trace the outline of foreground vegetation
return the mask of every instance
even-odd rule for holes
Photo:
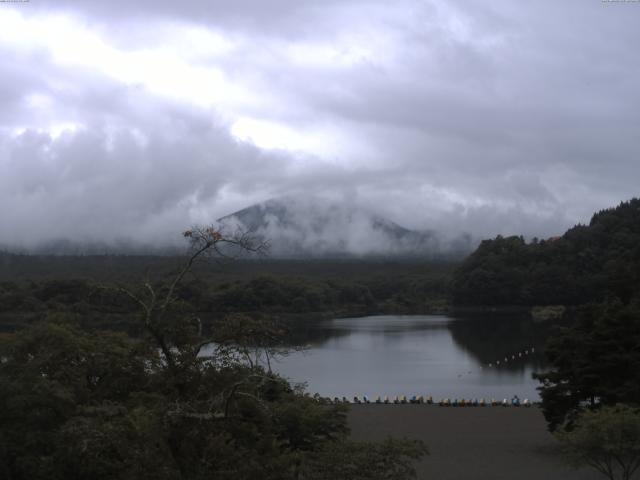
[[[309,397],[259,366],[249,367],[237,361],[229,351],[207,359],[193,356],[195,344],[185,343],[174,352],[179,361],[171,369],[153,341],[134,341],[121,334],[88,333],[62,322],[39,324],[2,342],[0,370],[0,476],[8,480],[67,479],[256,479],[412,478],[411,461],[427,452],[421,443],[407,440],[389,440],[384,444],[361,444],[348,441],[344,407],[326,404]]]
[[[594,469],[610,480],[630,480],[640,467],[640,411],[623,404],[612,406],[604,406],[596,411],[587,411],[582,414],[573,429],[560,432],[556,435],[561,443],[563,451],[568,461],[575,467],[586,465]]]
[[[357,443],[348,440],[344,407],[311,398],[256,362],[247,362],[249,339],[253,354],[268,352],[279,332],[254,321],[245,329],[229,325],[216,338],[205,335],[197,318],[181,314],[177,290],[197,258],[228,240],[214,229],[189,232],[193,250],[185,265],[179,269],[170,282],[146,281],[136,287],[115,286],[104,289],[112,295],[125,297],[138,307],[137,318],[143,334],[135,340],[121,333],[83,330],[70,324],[67,313],[0,339],[0,477],[11,480],[64,479],[290,479],[404,479],[416,476],[411,462],[426,453],[426,447],[419,441],[389,439],[382,443]],[[201,349],[217,340],[211,356],[201,356]]]

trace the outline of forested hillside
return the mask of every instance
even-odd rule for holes
[[[206,263],[197,266],[176,291],[181,312],[198,315],[207,327],[210,321],[231,313],[290,317],[304,315],[305,319],[313,318],[314,314],[336,316],[375,313],[421,313],[445,310],[448,305],[451,273],[455,265],[444,263],[414,262],[307,261],[266,260],[261,262],[248,261],[222,265]],[[86,327],[128,330],[135,324],[132,317],[138,306],[125,297],[114,296],[102,287],[109,285],[139,285],[143,277],[155,284],[163,284],[183,259],[176,257],[89,256],[83,257],[27,256],[0,254],[0,331],[11,331],[25,326],[37,320],[62,313],[71,314]]]
[[[595,214],[588,225],[577,225],[560,237],[526,242],[523,237],[501,237],[483,241],[475,252],[467,258],[455,273],[453,283],[453,303],[459,305],[549,305],[553,304],[576,305],[603,300],[608,297],[617,297],[625,303],[640,293],[640,199],[635,198],[614,208],[603,210]]]

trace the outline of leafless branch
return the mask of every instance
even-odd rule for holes
[[[232,235],[225,235],[216,226],[196,226],[182,233],[190,244],[190,251],[185,262],[178,270],[166,290],[159,290],[147,279],[142,285],[145,289],[139,293],[123,286],[118,286],[115,290],[133,300],[142,310],[144,327],[156,341],[168,365],[172,369],[189,357],[188,361],[195,361],[203,347],[211,343],[212,339],[202,339],[202,325],[200,319],[196,318],[197,324],[196,338],[201,340],[187,350],[194,355],[181,356],[172,350],[173,344],[167,337],[168,333],[163,325],[162,321],[169,308],[177,301],[176,290],[187,274],[191,272],[196,261],[200,258],[213,253],[214,258],[220,258],[229,257],[224,247],[233,247],[239,252],[247,252],[261,254],[266,251],[267,244],[263,242],[258,243],[245,232],[237,231]]]

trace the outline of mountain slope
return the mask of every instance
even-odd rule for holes
[[[218,220],[224,229],[239,229],[251,231],[255,236],[269,241],[271,254],[277,256],[359,256],[418,255],[431,257],[450,253],[451,248],[445,248],[439,235],[431,231],[416,231],[405,228],[387,219],[361,208],[310,198],[281,197],[248,207]]]

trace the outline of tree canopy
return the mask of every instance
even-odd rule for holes
[[[618,403],[640,404],[640,304],[636,302],[628,305],[617,300],[606,303],[584,307],[571,327],[560,328],[548,341],[545,351],[550,370],[535,375],[541,382],[540,392],[544,414],[552,430],[565,426],[571,427],[578,415],[587,408]]]
[[[587,465],[593,468],[611,480],[629,480],[640,466],[640,411],[625,405],[621,404],[614,406],[606,406],[594,411],[587,411],[580,416],[574,429],[570,431],[564,431],[556,434],[562,445],[566,457],[573,466]]]
[[[529,243],[519,236],[505,237],[499,236],[492,240],[484,240],[475,252],[466,259],[454,275],[452,296],[454,303],[460,305],[549,305],[554,304],[579,305],[602,300],[613,295],[626,303],[640,294],[640,199],[635,198],[614,208],[601,211],[593,215],[589,225],[578,225],[568,230],[564,235],[544,240],[533,239]]]
[[[184,232],[194,248],[172,280],[166,283],[143,282],[136,289],[120,286],[107,289],[138,304],[143,336],[135,338],[105,331],[87,331],[73,324],[75,318],[62,314],[11,335],[0,336],[0,477],[10,480],[115,479],[193,480],[204,479],[328,479],[327,472],[361,471],[372,479],[410,478],[415,475],[411,461],[427,453],[420,441],[389,440],[384,444],[364,444],[349,442],[345,407],[311,397],[257,363],[244,361],[247,348],[268,348],[277,330],[254,321],[229,323],[207,356],[201,354],[201,348],[217,339],[204,334],[196,317],[181,315],[177,290],[189,269],[202,254],[217,250],[226,242],[245,249],[244,239],[229,239],[213,228]]]

